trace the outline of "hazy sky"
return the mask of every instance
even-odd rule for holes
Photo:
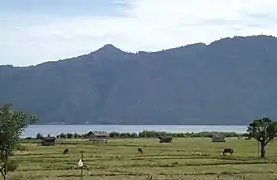
[[[251,35],[264,34],[277,36],[277,0],[0,0],[0,64],[10,64],[20,66],[40,63],[45,61],[61,59],[88,53],[97,49],[106,44],[112,44],[123,50],[128,51],[135,52],[139,50],[154,51],[188,44],[196,42],[203,42],[207,43],[225,37],[237,35]]]

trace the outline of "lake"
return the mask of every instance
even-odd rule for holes
[[[45,136],[49,134],[55,136],[62,133],[75,133],[82,134],[86,133],[90,131],[101,131],[101,130],[109,132],[114,132],[112,131],[121,132],[129,132],[133,133],[133,132],[137,133],[146,130],[150,131],[152,130],[156,131],[177,132],[175,133],[181,132],[185,133],[190,132],[227,132],[246,133],[247,126],[239,125],[30,125],[25,131],[22,135],[22,137],[36,137],[37,133],[40,133]]]

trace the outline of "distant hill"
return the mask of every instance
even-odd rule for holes
[[[109,44],[89,54],[69,59],[52,62],[46,62],[35,66],[25,67],[0,66],[0,104],[12,103],[15,107],[39,115],[41,124],[57,123],[74,124],[92,123],[97,124],[245,124],[254,119],[265,115],[275,119],[277,114],[277,40],[274,36],[257,36],[226,38],[216,41],[208,45],[201,43],[155,52],[127,53]]]

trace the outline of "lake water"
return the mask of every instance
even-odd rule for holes
[[[36,133],[40,133],[45,136],[49,134],[55,136],[62,133],[75,133],[82,134],[86,133],[90,131],[101,131],[101,130],[109,132],[114,132],[112,131],[121,132],[133,132],[137,133],[145,130],[152,131],[150,130],[159,131],[174,132],[178,133],[179,132],[183,133],[190,132],[228,132],[245,133],[248,126],[236,125],[30,125],[25,131],[22,135],[22,137],[36,137]]]

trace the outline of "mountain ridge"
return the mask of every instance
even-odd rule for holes
[[[100,52],[107,51],[117,51],[122,52],[128,54],[139,54],[139,52],[150,54],[163,52],[165,51],[179,49],[195,46],[199,45],[202,46],[208,46],[213,45],[213,44],[222,42],[222,41],[239,39],[252,38],[252,37],[257,38],[266,38],[270,39],[275,40],[277,39],[277,37],[270,35],[255,35],[251,36],[237,36],[221,38],[210,43],[206,43],[200,42],[193,43],[181,46],[173,47],[171,48],[154,51],[143,51],[139,50],[135,52],[130,52],[121,50],[120,48],[115,46],[112,44],[106,44],[101,47],[90,52],[85,54],[57,60],[51,61],[46,61],[35,65],[21,66],[16,66],[9,64],[5,64],[1,65],[0,63],[0,68],[3,67],[11,67],[20,68],[29,67],[38,66],[45,63],[50,63],[60,61],[69,60],[96,53],[100,51]]]
[[[123,51],[113,45],[108,44],[88,54],[57,61],[45,62],[34,66],[22,67],[15,67],[8,65],[0,66],[0,104],[11,103],[16,107],[37,115],[41,118],[40,124],[58,123],[71,124],[83,124],[87,122],[94,124],[211,124],[246,124],[254,118],[266,115],[277,119],[274,107],[277,105],[277,88],[276,81],[277,72],[274,68],[277,64],[277,39],[273,36],[258,35],[245,37],[239,36],[217,40],[209,44],[201,43],[196,43],[154,52],[143,52],[131,53]]]

